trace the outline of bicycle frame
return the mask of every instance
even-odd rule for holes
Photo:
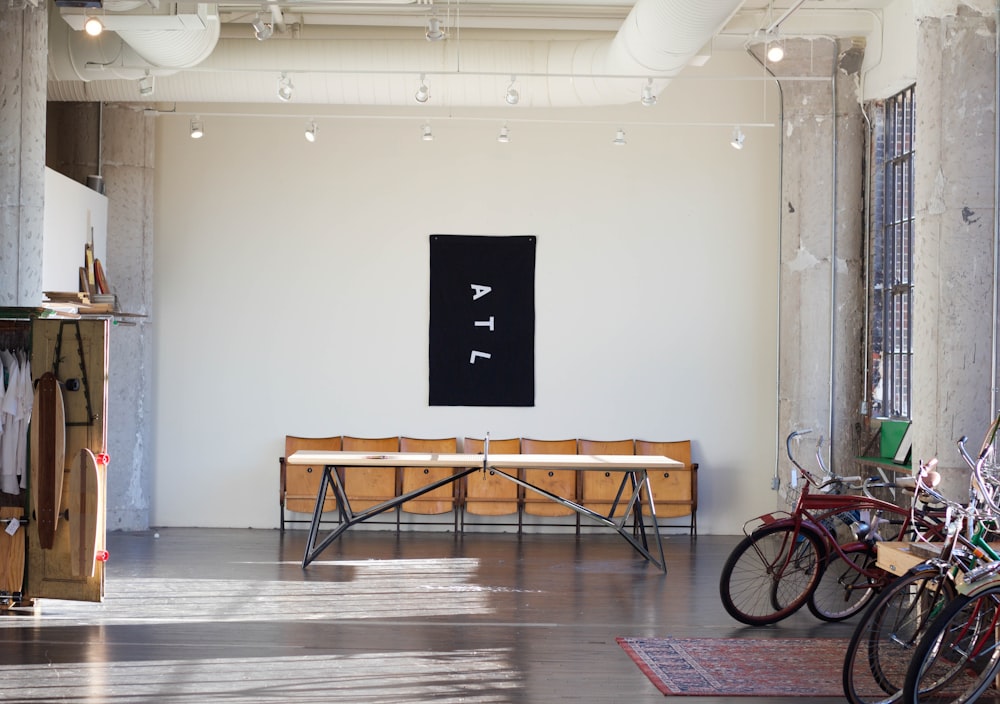
[[[908,530],[911,520],[911,510],[881,500],[859,495],[812,493],[807,483],[802,489],[793,512],[779,511],[761,515],[744,524],[744,533],[748,535],[754,531],[765,526],[786,525],[794,526],[790,537],[798,542],[801,532],[806,531],[814,533],[826,548],[824,559],[829,560],[835,551],[847,561],[847,554],[869,547],[871,542],[859,539],[841,545],[825,524],[827,520],[842,514],[857,511],[870,511],[874,514],[888,513],[899,517],[902,531]],[[882,569],[859,570],[865,577],[880,585],[889,577]],[[777,575],[781,575],[793,558],[793,551],[781,551],[785,555],[784,564],[773,566]],[[849,564],[857,566],[853,561],[848,560]],[[753,524],[753,530],[747,530]]]

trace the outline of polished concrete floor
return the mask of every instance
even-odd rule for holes
[[[529,704],[548,702],[662,702],[666,700],[615,642],[616,636],[849,637],[853,625],[820,623],[805,610],[774,627],[747,628],[729,618],[718,601],[718,575],[736,536],[666,536],[667,575],[647,564],[617,535],[594,532],[576,535],[465,534],[356,531],[345,534],[305,569],[301,567],[306,531],[164,529],[110,535],[105,601],[95,604],[39,599],[33,608],[13,608],[0,617],[0,700],[6,702],[133,703],[368,702],[448,702]],[[714,704],[725,699],[683,697],[685,704]],[[789,667],[810,668],[787,653]]]

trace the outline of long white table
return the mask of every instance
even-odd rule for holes
[[[631,455],[487,454],[403,453],[373,453],[338,451],[297,451],[285,460],[290,465],[324,466],[324,470],[314,510],[302,566],[307,567],[320,553],[349,528],[399,506],[405,502],[478,471],[504,478],[614,530],[644,557],[665,572],[666,566],[647,469],[679,469],[683,464],[663,456]],[[352,510],[340,469],[347,467],[387,467],[453,468],[454,472],[449,476],[360,511]],[[605,516],[566,497],[558,496],[519,477],[518,469],[550,469],[622,472],[622,480],[615,500]],[[333,490],[340,509],[341,522],[317,544],[323,509],[329,488]],[[652,536],[647,535],[645,519],[649,520]],[[626,508],[619,517],[614,515],[622,505]],[[643,504],[648,508],[648,517],[643,514]]]

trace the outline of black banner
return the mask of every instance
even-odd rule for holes
[[[534,406],[534,277],[536,238],[532,236],[507,237],[431,235],[430,244],[429,404],[433,406]]]

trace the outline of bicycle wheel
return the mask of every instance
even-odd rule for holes
[[[875,567],[876,557],[872,549],[862,546],[842,554],[835,551],[830,554],[821,573],[817,586],[809,595],[807,605],[810,611],[818,618],[828,621],[840,621],[848,618],[863,610],[876,594],[881,581],[870,578],[865,574]]]
[[[954,597],[954,584],[936,568],[912,571],[896,579],[881,591],[861,617],[848,645],[843,668],[843,683],[845,696],[851,704],[888,704],[901,698],[906,675],[914,649],[930,623]]]
[[[749,625],[764,625],[774,623],[792,614],[802,606],[817,583],[825,554],[825,548],[819,536],[808,530],[796,532],[794,526],[782,525],[761,527],[742,540],[728,557],[720,576],[720,595],[726,611],[736,620]]]
[[[929,626],[915,650],[905,678],[902,701],[923,704],[966,703],[975,701],[991,686],[1000,667],[1000,651],[997,640],[997,627],[1000,622],[1000,586],[993,586],[974,596],[961,595],[952,600]]]

